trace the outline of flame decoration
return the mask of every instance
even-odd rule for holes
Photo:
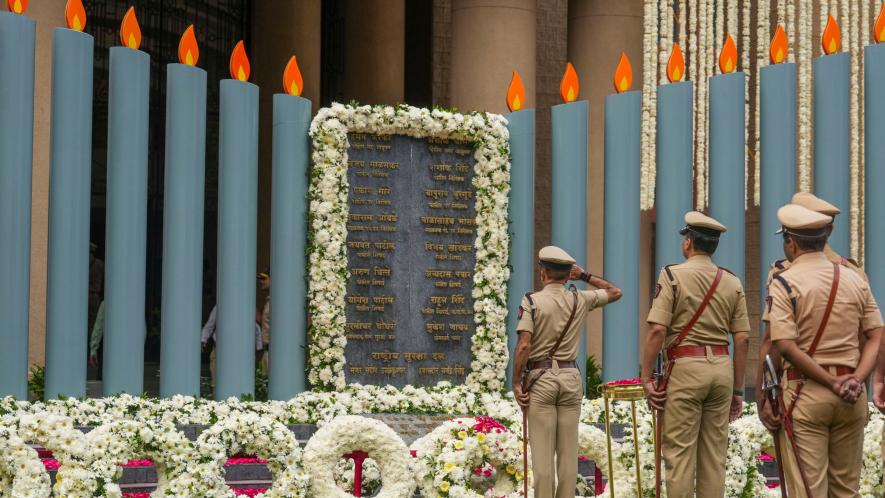
[[[775,34],[772,39],[769,50],[770,61],[774,64],[779,64],[784,62],[789,48],[789,42],[785,31],[783,25],[778,25]]]
[[[569,62],[567,66],[560,85],[560,93],[563,100],[565,103],[573,102],[577,99],[579,90],[579,81],[578,76],[572,64]]]
[[[622,51],[618,65],[614,74],[613,81],[616,92],[621,93],[628,91],[632,87],[633,77],[632,65],[626,54]]]
[[[678,43],[674,43],[670,57],[667,66],[667,74],[668,80],[672,83],[681,81],[685,73],[685,60],[681,48]]]
[[[186,29],[181,38],[178,49],[178,58],[180,63],[195,67],[199,59],[199,47],[196,39],[194,25],[192,24]]]
[[[7,4],[9,11],[19,15],[23,15],[27,9],[29,0],[7,0]]]
[[[142,36],[139,24],[138,25],[134,7],[130,7],[122,20],[120,34],[122,45],[132,49],[139,49],[142,40]]]
[[[293,55],[288,62],[284,71],[283,80],[283,90],[293,96],[301,96],[304,87],[302,74],[298,65],[296,57]]]
[[[722,73],[730,73],[736,70],[736,63],[738,55],[735,43],[730,33],[728,34],[719,56],[719,66]]]
[[[873,37],[877,43],[881,43],[885,42],[885,1],[882,5],[877,20],[873,28],[874,32]]]
[[[251,69],[250,63],[244,47],[244,43],[241,39],[236,45],[232,53],[230,60],[230,73],[232,78],[241,81],[248,81],[250,75]]]
[[[841,35],[839,25],[831,14],[829,17],[822,36],[822,47],[825,54],[829,55],[833,54],[841,49]]]
[[[525,88],[522,80],[518,72],[519,71],[513,71],[512,78],[507,91],[506,100],[507,106],[510,111],[513,112],[521,110],[525,102]]]
[[[85,9],[81,0],[68,0],[65,9],[65,17],[68,28],[73,30],[82,32],[84,30],[86,22],[86,14]]]

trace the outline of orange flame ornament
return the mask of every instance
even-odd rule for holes
[[[199,49],[195,35],[194,25],[190,25],[185,31],[181,37],[178,49],[178,56],[179,62],[190,66],[194,66],[197,64],[199,57]]]
[[[778,25],[774,36],[771,42],[769,51],[770,59],[773,64],[779,64],[784,62],[788,53],[789,45],[788,38],[782,25]]]
[[[68,28],[77,31],[83,31],[86,23],[86,14],[85,9],[81,0],[68,0],[65,9],[65,17]]]
[[[507,108],[512,112],[520,111],[525,102],[525,88],[522,80],[518,72],[519,71],[513,71],[512,79],[509,85],[506,97]]]
[[[250,75],[251,69],[250,63],[244,47],[244,43],[241,39],[236,45],[232,53],[230,60],[230,73],[232,78],[241,81],[248,81]]]
[[[579,81],[578,76],[572,64],[569,62],[567,66],[561,82],[560,89],[561,97],[565,103],[573,102],[577,99],[579,90]]]
[[[881,8],[876,22],[874,26],[874,39],[877,43],[881,43],[885,42],[885,3],[883,3]]]
[[[133,49],[139,49],[141,42],[142,36],[139,24],[138,25],[134,7],[130,7],[123,19],[120,32],[121,40],[122,44],[127,47]]]
[[[672,83],[681,81],[685,73],[685,63],[682,51],[678,43],[674,43],[670,57],[667,66],[667,74],[668,80]]]
[[[304,87],[302,75],[298,65],[296,57],[293,54],[286,66],[283,77],[283,87],[286,92],[294,96],[301,96]]]
[[[7,0],[7,4],[9,11],[20,15],[24,14],[27,9],[28,4],[28,0]]]
[[[822,46],[825,54],[830,55],[840,50],[841,46],[841,35],[839,25],[831,14],[829,17],[822,36]]]
[[[719,66],[722,73],[731,73],[736,69],[737,53],[737,49],[732,36],[728,33],[719,57]]]
[[[613,81],[616,92],[621,93],[628,91],[631,87],[633,78],[632,66],[626,54],[622,51],[618,65],[614,74]]]

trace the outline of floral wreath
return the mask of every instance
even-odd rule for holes
[[[0,425],[0,494],[12,496],[31,496],[37,498],[49,498],[51,490],[49,477],[36,451],[25,443],[12,428]]]
[[[223,466],[229,454],[244,453],[268,460],[267,465],[273,476],[273,486],[265,492],[256,496],[260,498],[301,498],[307,496],[308,479],[301,468],[301,449],[294,436],[285,425],[268,417],[263,417],[256,413],[238,412],[223,418],[200,434],[195,445],[200,456],[209,458],[214,468],[213,476],[208,485],[219,490],[218,481],[225,491],[223,496],[234,496],[232,491],[226,486],[222,478]],[[181,478],[201,480],[200,474],[189,468],[189,472]],[[219,496],[207,492],[198,496]]]
[[[412,496],[416,486],[410,466],[411,460],[408,448],[395,431],[381,421],[357,416],[341,416],[322,426],[308,442],[304,450],[304,468],[311,479],[311,496],[318,498],[351,498],[355,496],[337,486],[335,479],[335,470],[342,456],[355,451],[365,451],[380,467],[381,485],[375,498],[398,498]]]
[[[476,329],[472,339],[473,362],[465,384],[474,391],[500,391],[504,386],[504,374],[508,362],[506,329],[509,240],[507,211],[510,176],[509,134],[505,119],[500,115],[474,112],[466,115],[439,110],[420,109],[406,105],[391,106],[356,106],[337,104],[319,110],[311,125],[310,132],[313,142],[308,235],[309,266],[308,311],[310,319],[309,381],[320,390],[343,390],[345,386],[345,295],[348,277],[346,247],[348,208],[348,132],[467,140],[475,145],[474,185],[476,189],[475,205],[477,230],[475,271],[473,292]]]
[[[88,468],[97,479],[97,493],[93,496],[121,497],[120,486],[114,482],[119,476],[120,466],[130,460],[145,459],[152,460],[156,467],[158,486],[151,496],[157,498],[171,494],[180,495],[181,482],[175,478],[187,472],[188,464],[199,463],[200,458],[193,445],[174,425],[151,420],[147,422],[123,419],[101,425],[86,435],[86,442],[95,455]],[[172,485],[167,479],[172,475]]]
[[[47,412],[38,412],[30,414],[23,414],[15,419],[18,435],[24,441],[40,445],[52,451],[59,464],[53,491],[54,496],[63,496],[67,498],[87,498],[92,497],[97,484],[94,474],[87,469],[92,459],[92,455],[86,441],[85,434],[74,428],[72,418]]]
[[[461,418],[446,422],[411,445],[417,459],[413,467],[418,477],[421,494],[426,497],[449,496],[480,498],[484,496],[513,497],[523,497],[523,479],[521,438],[491,417]]]

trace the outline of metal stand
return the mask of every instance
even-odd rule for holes
[[[608,460],[609,494],[612,498],[615,497],[613,474],[614,476],[614,467],[612,449],[610,402],[617,401],[629,401],[631,405],[631,417],[633,433],[634,463],[636,470],[636,486],[637,496],[642,496],[641,466],[638,439],[638,427],[636,411],[636,403],[645,400],[645,394],[641,384],[606,384],[602,389],[605,407],[605,418]],[[657,441],[655,441],[655,449],[657,452]],[[655,422],[653,417],[653,431]]]

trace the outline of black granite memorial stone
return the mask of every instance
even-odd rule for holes
[[[476,227],[473,148],[471,144],[445,140],[359,134],[349,134],[349,210],[347,248],[349,279],[346,291],[346,380],[351,383],[403,386],[408,385],[432,385],[444,380],[458,385],[465,380],[471,361],[471,343],[475,327],[472,295],[475,260]]]

